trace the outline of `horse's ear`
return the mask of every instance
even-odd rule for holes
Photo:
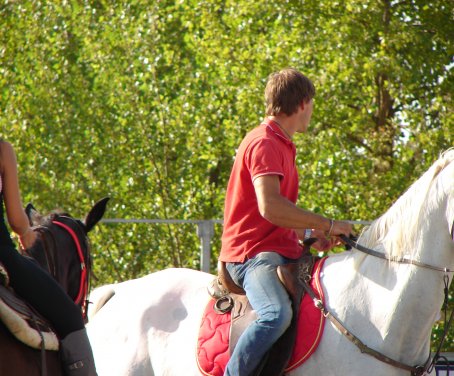
[[[28,218],[30,226],[34,225],[33,224],[33,215],[37,213],[37,211],[33,205],[34,204],[28,203],[25,208],[25,212]]]
[[[84,221],[85,226],[86,230],[87,233],[92,230],[95,225],[100,221],[104,214],[106,209],[107,202],[108,202],[110,198],[109,197],[105,197],[97,202],[90,211],[87,215]]]

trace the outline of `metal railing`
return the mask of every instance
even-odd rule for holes
[[[208,273],[210,272],[211,252],[211,241],[214,235],[214,224],[223,224],[223,220],[218,219],[200,220],[190,220],[168,219],[102,219],[101,222],[106,223],[138,223],[161,224],[195,224],[197,227],[197,234],[200,239],[201,254],[200,259],[200,270]],[[348,220],[349,223],[359,225],[367,225],[371,223],[371,221],[356,221]]]

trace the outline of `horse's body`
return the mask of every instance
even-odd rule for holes
[[[143,278],[105,287],[92,293],[91,300],[102,300],[106,294],[114,295],[90,320],[87,326],[100,376],[136,376],[155,375],[184,376],[200,375],[196,361],[196,346],[202,313],[208,300],[206,288],[213,275],[186,269],[168,269]],[[368,346],[393,359],[411,366],[424,365],[429,355],[431,329],[442,306],[445,272],[418,266],[388,261],[353,250],[328,257],[321,276],[328,310],[344,323],[346,328]],[[454,214],[454,150],[450,149],[380,218],[375,221],[360,237],[359,242],[384,254],[400,257],[404,256],[430,265],[454,270],[454,243],[452,237]],[[328,320],[318,350],[304,363],[287,374],[295,376],[342,376],[346,375],[363,376],[408,376],[411,372],[387,364],[363,353],[333,326]]]
[[[37,250],[45,250],[47,256],[35,254],[32,250],[30,255],[59,282],[75,301],[80,290],[82,274],[79,255],[77,249],[76,241],[71,234],[72,232],[76,237],[88,271],[91,263],[87,234],[103,216],[107,199],[102,199],[92,208],[83,222],[72,218],[68,216],[55,213],[47,217],[36,215],[30,217],[34,229],[42,234],[37,239],[44,246],[33,248]],[[47,371],[46,376],[52,376],[63,375],[58,351],[41,351],[28,346],[16,339],[9,331],[0,320],[0,375],[29,376],[41,376],[43,369],[43,355],[45,359],[45,363]],[[64,223],[71,231],[65,229],[54,222]],[[81,301],[77,303],[83,308],[85,302]],[[89,274],[83,274],[86,278],[88,283]]]

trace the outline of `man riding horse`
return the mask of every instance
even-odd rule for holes
[[[316,250],[325,251],[339,244],[338,235],[350,235],[352,228],[349,223],[330,219],[296,206],[298,194],[298,176],[296,166],[296,148],[292,140],[295,133],[307,132],[312,113],[315,90],[311,81],[299,71],[289,68],[270,75],[265,89],[266,119],[256,128],[246,135],[239,147],[231,173],[226,193],[221,253],[218,260],[225,263],[226,268],[235,283],[243,288],[258,318],[242,334],[227,365],[225,376],[250,376],[259,365],[261,360],[290,324],[292,317],[291,301],[276,272],[278,266],[290,263],[301,256],[302,249],[298,241],[308,234],[319,239],[313,246]]]

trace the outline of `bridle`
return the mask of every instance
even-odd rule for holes
[[[74,219],[68,216],[60,215],[51,220],[51,223],[66,231],[70,236],[76,247],[78,257],[80,266],[80,278],[78,292],[74,300],[75,304],[79,305],[81,308],[83,318],[85,321],[87,317],[89,282],[91,263],[89,259],[89,242],[87,237],[84,233],[82,236],[86,249],[86,253],[84,254],[82,247],[80,238],[71,226],[73,223],[80,229],[79,234],[82,230],[80,224]],[[50,230],[49,225],[39,225],[32,228],[35,231],[39,231],[42,235],[43,247],[49,272],[55,277],[57,274],[57,267],[54,255],[48,240],[44,238],[44,234],[50,234],[53,248],[58,251],[58,246],[55,240],[55,237]]]
[[[444,333],[436,352],[432,358],[430,354],[424,365],[413,366],[400,362],[385,355],[367,346],[357,337],[350,332],[339,319],[332,314],[324,305],[322,301],[318,298],[308,284],[304,282],[303,287],[313,300],[315,306],[321,310],[324,316],[330,319],[330,320],[342,334],[359,348],[361,352],[372,356],[379,360],[395,367],[410,371],[412,376],[421,376],[427,371],[431,372],[437,361],[440,357],[440,351],[448,332],[453,319],[454,311],[451,312],[450,319],[445,321],[445,326]],[[344,235],[338,236],[349,246],[367,254],[393,262],[415,265],[415,266],[429,269],[444,273],[444,289],[445,299],[444,303],[445,311],[445,318],[447,318],[447,310],[448,294],[449,278],[448,273],[453,273],[454,270],[435,266],[405,258],[391,257],[363,246],[359,244],[354,240]],[[454,242],[454,222],[451,231],[451,238]]]
[[[369,349],[371,353],[370,355],[374,356],[378,359],[393,365],[397,367],[409,370],[416,376],[421,375],[428,371],[431,372],[440,356],[441,349],[453,320],[454,311],[452,311],[449,320],[447,320],[447,314],[449,279],[448,273],[453,273],[454,270],[446,267],[440,267],[401,257],[391,257],[384,254],[360,245],[354,240],[344,235],[340,235],[340,238],[349,246],[369,255],[397,263],[414,265],[418,267],[424,268],[444,273],[443,281],[444,283],[444,300],[445,326],[443,335],[435,353],[431,360],[431,354],[430,354],[424,366],[419,366],[413,367],[393,360],[388,358],[390,361],[385,360],[386,356],[371,349]],[[450,237],[454,243],[454,220],[452,224]]]

